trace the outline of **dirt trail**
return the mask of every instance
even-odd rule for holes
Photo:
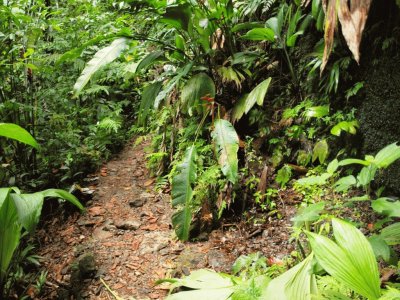
[[[220,271],[228,271],[232,263],[239,255],[261,251],[269,257],[278,258],[292,251],[292,246],[287,243],[287,228],[289,224],[287,219],[275,220],[266,225],[243,228],[237,224],[226,224],[218,230],[214,230],[204,241],[183,244],[175,239],[170,223],[172,211],[168,194],[154,192],[154,179],[149,178],[149,173],[146,168],[144,144],[134,147],[129,145],[115,158],[103,168],[96,186],[93,199],[86,203],[88,211],[84,214],[75,213],[67,218],[60,216],[53,218],[45,224],[39,232],[40,247],[39,253],[43,258],[43,265],[48,271],[48,281],[46,286],[44,299],[113,299],[100,278],[115,292],[124,299],[164,299],[167,293],[166,286],[155,286],[153,282],[162,278],[187,274],[194,269],[207,267]]]

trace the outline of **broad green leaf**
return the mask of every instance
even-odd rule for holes
[[[400,201],[393,201],[392,199],[383,197],[373,201],[371,203],[372,208],[377,212],[385,215],[389,217],[400,217]]]
[[[156,82],[146,86],[143,90],[141,97],[141,101],[139,109],[138,120],[138,124],[143,126],[146,123],[147,117],[151,109],[153,108],[155,100],[157,96],[160,92],[162,87],[162,82]]]
[[[236,102],[232,112],[232,119],[231,117],[232,123],[234,123],[241,119],[245,112],[246,104],[246,100],[248,96],[248,94],[245,94]]]
[[[376,258],[378,259],[381,258],[385,261],[388,262],[390,258],[390,249],[388,245],[384,239],[380,236],[378,235],[374,235],[368,238],[368,239],[371,245]]]
[[[190,79],[188,81],[182,90],[181,96],[181,100],[183,104],[184,109],[188,110],[190,114],[192,112],[193,106],[199,102],[202,97],[208,96],[214,99],[215,95],[215,85],[213,81],[206,73],[200,73],[195,75]]]
[[[198,269],[200,270],[193,271],[190,275],[178,280],[177,286],[182,286],[193,289],[213,289],[228,288],[233,286],[233,283],[229,275],[220,274],[212,270],[204,269]]]
[[[166,298],[166,300],[205,300],[203,299],[212,300],[225,300],[230,299],[230,297],[233,293],[233,288],[222,288],[218,289],[208,289],[196,290],[179,292],[179,293],[171,295]]]
[[[218,119],[215,123],[215,128],[212,134],[213,139],[216,145],[218,154],[218,159],[222,172],[227,178],[233,184],[237,182],[238,176],[238,159],[237,154],[239,147],[239,138],[234,128],[230,122],[222,119]]]
[[[129,40],[125,38],[120,38],[110,43],[112,44],[98,51],[93,58],[89,61],[76,82],[74,86],[74,95],[77,96],[87,84],[93,75],[95,73],[101,68],[106,65],[110,63],[119,57],[122,52],[127,48],[127,44]]]
[[[313,273],[313,254],[311,254],[302,262],[271,281],[268,285],[260,299],[277,300],[309,300],[313,299],[312,295],[317,295],[317,289],[315,277]]]
[[[244,39],[254,41],[267,41],[274,42],[275,38],[275,36],[274,31],[270,28],[254,28],[249,31],[243,36],[241,37]]]
[[[1,188],[0,191],[0,285],[4,284],[5,276],[14,252],[17,247],[19,243],[21,228],[20,224],[18,222],[18,217],[16,208],[10,196],[11,188]]]
[[[318,220],[322,211],[324,210],[326,203],[327,202],[322,201],[305,207],[300,207],[298,212],[296,214],[291,220],[295,223],[295,227],[301,223],[306,222],[312,222]]]
[[[378,299],[380,300],[399,300],[400,298],[400,290],[387,286],[386,289],[388,290],[386,290],[381,298]]]
[[[43,196],[44,198],[49,197],[61,199],[65,200],[69,202],[74,205],[82,211],[84,210],[84,208],[77,198],[75,196],[68,192],[64,190],[58,189],[49,189],[39,192],[44,195]]]
[[[136,68],[135,72],[137,73],[141,71],[141,70],[145,70],[150,66],[164,57],[164,52],[162,51],[154,51],[145,56],[139,63]]]
[[[245,111],[246,114],[251,110],[256,103],[260,106],[263,104],[265,96],[268,90],[272,78],[270,77],[262,82],[254,88],[246,98]]]
[[[321,164],[324,163],[327,157],[329,152],[329,148],[326,140],[321,140],[315,144],[313,151],[312,162],[314,162],[318,159]]]
[[[316,106],[307,108],[304,114],[306,118],[321,118],[325,116],[329,115],[329,106],[325,105],[326,106]]]
[[[374,179],[377,169],[376,165],[372,164],[368,166],[362,168],[360,172],[357,176],[358,185],[365,186],[369,185],[372,180]]]
[[[333,186],[334,186],[335,191],[340,192],[347,191],[349,188],[357,183],[356,178],[352,175],[348,175],[348,176],[340,178],[337,182],[335,182]]]
[[[358,159],[354,159],[350,158],[351,159],[345,159],[339,162],[339,166],[344,166],[352,164],[360,164],[366,166],[370,165],[370,162],[363,160]]]
[[[336,136],[340,136],[341,132],[343,131],[347,132],[351,134],[355,134],[359,125],[357,121],[355,120],[353,121],[343,121],[334,126],[331,130],[331,134]]]
[[[0,136],[3,136],[8,138],[13,139],[31,146],[37,149],[39,148],[39,146],[36,141],[31,135],[30,133],[21,127],[15,124],[11,123],[0,123]]]
[[[398,146],[396,142],[387,146],[378,152],[375,157],[374,162],[378,167],[382,168],[386,168],[394,162],[400,158],[400,146]]]
[[[396,245],[400,244],[400,222],[397,222],[382,229],[380,236],[385,240],[388,245]]]
[[[327,179],[328,179],[333,175],[328,173],[324,173],[320,175],[309,176],[309,177],[302,178],[298,180],[297,181],[298,184],[306,186],[309,185],[323,185],[327,183]]]
[[[275,180],[281,187],[282,189],[288,183],[292,175],[292,171],[291,167],[286,164],[282,167],[282,168],[278,170]]]
[[[336,243],[324,236],[309,232],[307,233],[311,246],[320,265],[333,277],[359,294],[372,300],[380,298],[380,284],[378,268],[372,248],[365,236],[356,228],[352,225],[341,220],[333,219],[332,222]]]
[[[201,270],[194,271],[188,276],[181,279],[175,279],[172,288],[183,287],[189,288],[195,290],[181,292],[171,295],[166,298],[168,300],[184,300],[188,299],[195,300],[211,299],[220,300],[228,299],[234,291],[234,284],[231,278],[231,276],[217,273],[211,270],[203,269],[199,269]]]
[[[263,23],[259,22],[244,22],[246,23],[242,23],[236,24],[236,25],[232,27],[231,32],[234,33],[243,30],[245,30],[257,28],[262,28],[264,27]]]
[[[329,163],[327,167],[327,171],[328,173],[333,175],[336,171],[339,166],[339,163],[337,159],[332,160],[330,163]]]
[[[35,229],[37,224],[38,224],[41,213],[44,198],[42,193],[38,192],[33,194],[19,194],[11,193],[10,195],[16,207],[18,214],[18,218],[19,222],[29,233],[33,233]]]
[[[195,182],[196,178],[196,150],[195,146],[191,146],[186,152],[183,161],[177,166],[177,174],[172,179],[172,189],[171,193],[172,197],[172,207],[180,209],[172,216],[172,221],[177,237],[181,240],[185,241],[189,239],[190,224],[192,219],[192,209],[191,209],[193,194],[193,190],[192,186]]]

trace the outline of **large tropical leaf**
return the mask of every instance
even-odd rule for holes
[[[388,216],[389,217],[400,217],[400,202],[399,200],[395,201],[390,198],[382,197],[371,202],[371,207],[377,212]]]
[[[315,277],[312,271],[313,269],[313,254],[311,254],[302,262],[271,281],[268,285],[260,299],[277,300],[311,300],[313,295],[317,294],[317,289]]]
[[[20,224],[18,222],[18,217],[16,208],[10,196],[10,188],[1,188],[0,191],[0,286],[4,283],[6,273],[10,263],[13,254],[19,243],[21,228]]]
[[[270,28],[254,28],[249,31],[243,36],[241,37],[244,39],[254,41],[265,41],[274,42],[275,38],[275,34],[273,30]]]
[[[125,38],[120,38],[110,43],[112,44],[98,51],[93,58],[89,61],[76,82],[74,86],[74,92],[75,96],[79,95],[79,94],[89,81],[95,72],[104,66],[110,63],[119,57],[122,52],[127,48],[127,44],[129,40]]]
[[[0,123],[0,136],[2,136],[13,139],[31,146],[37,149],[39,148],[39,146],[36,141],[31,135],[30,133],[21,127],[15,124],[9,123]]]
[[[234,128],[230,122],[222,119],[218,119],[215,123],[215,128],[213,132],[212,131],[212,136],[216,145],[218,154],[218,159],[222,172],[227,178],[230,182],[235,183],[237,182],[238,174],[238,159],[237,154],[239,147],[239,138]]]
[[[135,72],[137,73],[142,70],[146,70],[146,69],[157,61],[159,61],[163,56],[164,58],[164,51],[154,51],[145,56],[139,63],[136,68]]]
[[[397,223],[390,225],[382,229],[380,236],[383,238],[388,245],[396,245],[400,244],[400,222],[397,222]]]
[[[192,219],[192,210],[191,206],[192,204],[193,190],[192,186],[195,182],[196,178],[196,150],[195,146],[191,146],[186,152],[183,161],[177,166],[177,173],[172,180],[172,207],[180,209],[172,216],[172,223],[178,238],[185,241],[189,239],[190,224]]]
[[[236,102],[234,107],[232,111],[232,115],[231,119],[233,124],[237,121],[241,119],[245,112],[246,104],[246,99],[248,96],[248,94],[245,94]]]
[[[246,114],[251,110],[256,103],[261,106],[263,104],[265,96],[267,92],[272,78],[270,77],[262,82],[255,88],[254,88],[246,98],[245,111]]]
[[[228,299],[234,293],[234,284],[230,277],[230,276],[217,273],[211,270],[201,269],[191,273],[190,275],[181,279],[174,279],[172,287],[174,288],[183,286],[194,290],[180,292],[169,296],[165,299],[170,300],[185,300],[189,299],[194,300],[223,300]]]
[[[183,105],[184,109],[188,110],[191,114],[193,107],[202,97],[207,96],[214,98],[215,96],[215,85],[213,81],[206,73],[200,73],[195,75],[190,79],[188,81],[182,90],[181,98]]]
[[[378,299],[380,295],[380,284],[378,268],[374,253],[370,244],[364,235],[356,228],[347,222],[337,219],[333,219],[332,224],[336,243],[324,236],[308,232],[307,235],[310,241],[312,248],[319,263],[329,274],[342,283],[356,292],[369,299]]]
[[[141,101],[139,109],[138,121],[139,125],[144,125],[147,119],[147,117],[151,109],[153,108],[155,100],[157,96],[160,92],[162,87],[162,82],[156,82],[146,86],[143,90],[141,97]]]
[[[379,167],[382,168],[386,168],[394,162],[400,158],[400,146],[398,146],[396,142],[385,147],[378,152],[375,157],[373,162]]]

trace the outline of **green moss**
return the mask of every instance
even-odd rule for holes
[[[363,139],[362,146],[362,150],[363,154],[375,154],[386,145],[395,142],[400,141],[400,57],[381,57],[380,59],[368,62],[363,68],[361,80],[365,81],[365,87],[363,92],[360,96],[360,106],[358,111],[360,124],[360,130]],[[376,182],[380,185],[384,185],[395,193],[400,194],[400,162],[397,162],[381,174]]]

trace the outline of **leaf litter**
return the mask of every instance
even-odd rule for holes
[[[269,218],[262,223],[233,220],[222,220],[219,227],[191,242],[182,243],[175,238],[171,223],[172,210],[169,194],[154,191],[155,180],[146,168],[145,149],[148,143],[134,146],[129,145],[116,157],[101,168],[96,184],[90,181],[90,186],[94,191],[92,199],[86,202],[86,214],[74,213],[64,216],[60,213],[50,220],[44,223],[38,233],[39,247],[38,254],[42,256],[42,265],[48,272],[43,299],[73,299],[79,296],[85,299],[112,299],[111,294],[101,280],[122,299],[164,299],[168,292],[168,285],[155,286],[155,282],[160,279],[185,275],[198,268],[210,268],[216,271],[229,272],[233,263],[239,256],[261,251],[270,261],[279,261],[294,249],[294,245],[289,243],[290,219],[294,214],[296,201],[278,205],[282,218]],[[92,277],[82,278],[78,283],[74,283],[74,269],[82,256],[88,253],[94,257],[96,272]],[[295,198],[291,195],[287,195],[289,200]]]

